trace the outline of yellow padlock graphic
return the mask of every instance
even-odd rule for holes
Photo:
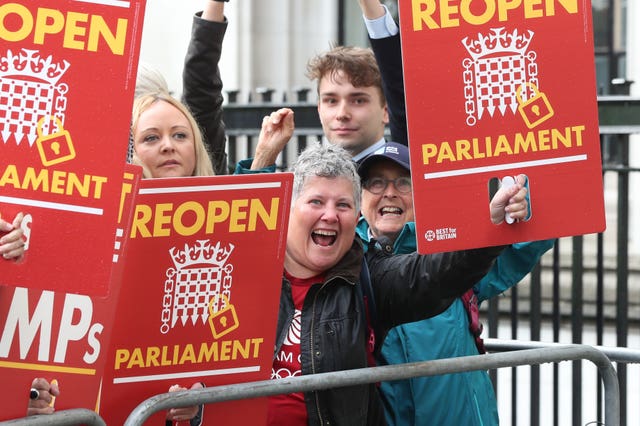
[[[45,120],[49,120],[49,117],[42,117],[38,122],[37,129],[38,137],[36,142],[42,163],[46,167],[74,159],[76,155],[74,147],[69,132],[64,129],[61,121],[58,117],[54,117],[56,125],[58,130],[54,133],[47,135],[43,135],[42,127]]]
[[[214,338],[217,339],[225,335],[239,327],[239,323],[234,305],[232,305],[226,295],[215,295],[210,301],[208,306],[209,312],[209,324]],[[216,312],[214,312],[214,306],[218,300],[224,301],[222,307]]]
[[[552,117],[554,113],[553,109],[545,94],[539,91],[537,85],[528,82],[517,89],[516,97],[519,104],[518,109],[528,128],[531,129]],[[533,91],[533,96],[527,100],[523,100],[521,94],[523,87],[528,87]]]

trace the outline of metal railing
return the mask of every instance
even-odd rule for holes
[[[502,352],[532,349],[545,348],[566,347],[566,344],[549,342],[529,341],[501,339],[489,338],[484,340],[485,347],[490,352]],[[598,346],[590,346],[606,355],[609,360],[613,362],[628,364],[640,364],[640,349],[633,349],[620,347]]]
[[[640,351],[621,348],[597,347],[585,345],[566,345],[551,343],[487,339],[486,344],[488,349],[502,352],[483,355],[461,357],[333,372],[275,380],[267,380],[212,387],[176,393],[165,393],[154,396],[140,403],[131,413],[125,422],[125,426],[142,425],[152,414],[166,409],[291,393],[311,391],[417,377],[530,365],[534,366],[552,362],[589,360],[598,368],[604,389],[605,426],[620,426],[620,404],[619,385],[616,372],[611,362],[630,363],[640,363]],[[25,426],[55,425],[60,426],[86,424],[92,426],[104,426],[105,422],[97,413],[86,409],[62,410],[53,414],[28,417],[2,422],[0,425]]]
[[[573,403],[567,408],[567,395],[571,392],[573,401],[584,395],[588,399],[582,400],[592,407],[596,404],[595,414],[596,422],[602,418],[602,391],[600,387],[596,387],[597,391],[593,393],[594,384],[583,377],[580,367],[581,362],[573,362],[572,371],[573,380],[564,383],[560,378],[559,367],[556,363],[552,366],[553,380],[552,389],[542,389],[540,366],[531,366],[529,370],[529,388],[530,395],[528,399],[529,411],[528,421],[530,425],[548,424],[575,425],[585,425],[581,414]],[[592,346],[606,355],[612,363],[618,363],[616,368],[620,390],[620,424],[626,424],[626,415],[621,411],[625,408],[622,384],[619,373],[621,369],[626,370],[628,364],[640,364],[640,349],[596,345]],[[533,341],[511,340],[489,338],[484,340],[487,350],[493,352],[515,351],[524,349],[561,347],[566,345],[559,343]],[[510,394],[511,400],[511,424],[515,425],[521,423],[527,414],[517,408],[522,397],[518,395],[517,384],[519,377],[515,367],[512,371]],[[551,404],[551,409],[546,412],[546,419],[541,419],[544,410],[541,409],[541,401],[544,395]],[[560,410],[563,405],[565,411],[571,411],[571,422],[566,414],[561,417]],[[501,412],[509,407],[500,406],[508,401],[500,399],[497,406]],[[495,376],[498,371],[492,370],[490,374]],[[507,420],[506,416],[500,415],[501,420]],[[574,377],[579,370],[578,380]],[[585,424],[594,424],[590,422]]]
[[[49,426],[53,425],[60,426],[86,425],[91,426],[106,426],[104,420],[95,412],[88,409],[70,409],[68,410],[63,410],[47,415],[38,415],[12,420],[0,422],[0,425],[7,426]]]
[[[269,380],[220,386],[176,393],[167,393],[154,396],[144,401],[134,409],[125,422],[125,426],[142,425],[148,417],[159,411],[175,407],[185,407],[201,404],[213,403],[283,394],[321,390],[329,388],[357,385],[422,376],[428,376],[525,365],[537,365],[551,362],[588,360],[595,364],[601,375],[605,391],[605,426],[620,426],[619,390],[616,372],[608,357],[599,350],[587,345],[563,345],[563,346],[532,349],[510,352],[426,361],[422,362],[374,367],[301,376],[277,380]]]

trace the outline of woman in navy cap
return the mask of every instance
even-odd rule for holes
[[[488,274],[463,296],[455,300],[446,311],[435,317],[394,327],[387,334],[378,353],[378,363],[383,364],[395,364],[472,355],[477,355],[484,351],[480,337],[481,327],[478,316],[478,303],[503,292],[517,283],[532,269],[543,253],[553,246],[554,240],[514,244],[503,251]],[[489,376],[485,370],[428,377],[419,377],[401,381],[383,382],[380,387],[388,425],[414,425],[425,424],[444,425],[498,425],[497,401]],[[361,210],[362,214],[355,231],[365,243],[377,238],[385,245],[391,245],[395,254],[416,252],[416,240],[409,156],[409,149],[404,145],[389,141],[385,146],[365,158],[358,169],[363,187]],[[505,210],[505,205],[496,204],[494,199],[489,208]],[[524,175],[520,175],[518,185],[523,192]],[[504,215],[491,215],[491,217],[504,217]]]

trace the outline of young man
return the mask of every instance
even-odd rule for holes
[[[353,160],[357,162],[385,143],[384,134],[389,118],[386,101],[383,93],[381,76],[374,56],[371,50],[366,48],[337,46],[312,58],[307,64],[307,76],[312,80],[317,80],[318,112],[326,140],[343,148],[352,155]]]
[[[326,141],[339,146],[346,150],[355,162],[359,162],[368,155],[385,144],[384,132],[389,120],[388,108],[383,91],[381,75],[371,48],[337,46],[310,59],[307,65],[307,76],[312,80],[317,80],[318,104],[318,112]],[[241,174],[274,165],[277,157],[289,140],[285,138],[275,138],[280,142],[267,145],[258,143],[255,153],[256,157],[239,161],[234,173]],[[293,112],[289,109],[284,108],[264,118],[274,130],[279,131],[284,127],[289,130],[289,138],[293,133]],[[279,121],[286,118],[285,124]],[[268,170],[276,171],[274,167]]]

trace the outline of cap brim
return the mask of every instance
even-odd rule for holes
[[[373,154],[363,160],[360,164],[358,168],[358,173],[362,180],[367,176],[368,172],[372,165],[383,160],[390,161],[400,166],[410,172],[410,167],[405,163],[395,158],[381,154]]]

